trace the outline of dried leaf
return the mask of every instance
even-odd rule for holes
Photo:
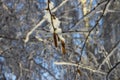
[[[54,43],[55,47],[57,47],[57,34],[55,32],[53,33]]]

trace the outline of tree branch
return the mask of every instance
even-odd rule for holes
[[[79,67],[83,69],[85,69],[93,72],[98,73],[105,75],[106,75],[106,73],[98,70],[92,69],[88,66],[86,67],[87,66],[83,66],[83,64],[78,65],[78,64],[67,62],[54,62],[54,64],[59,65],[67,65]]]
[[[108,71],[106,76],[106,80],[109,80],[109,76],[112,71],[120,64],[120,61],[118,62]]]

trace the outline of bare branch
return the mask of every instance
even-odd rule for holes
[[[109,80],[109,76],[112,71],[120,64],[120,61],[116,63],[108,72],[106,78],[106,80]]]
[[[29,36],[41,25],[45,20],[46,19],[42,19],[36,26],[32,28],[33,29],[28,32],[24,41],[26,44],[29,40]]]
[[[88,66],[87,67],[82,65],[81,63],[79,66],[78,65],[78,64],[67,62],[54,62],[54,64],[59,65],[68,65],[73,66],[80,67],[80,68],[88,70],[93,72],[102,74],[106,75],[106,73],[101,71],[92,69]]]
[[[113,55],[115,50],[116,50],[118,45],[119,45],[120,41],[120,39],[114,46],[111,50],[112,51],[108,52],[109,54],[102,62],[99,67],[98,70],[100,70],[102,65]]]

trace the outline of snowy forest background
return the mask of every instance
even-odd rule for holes
[[[0,80],[120,80],[120,75],[119,77],[120,71],[120,0],[0,0]],[[57,41],[57,46],[55,45]]]

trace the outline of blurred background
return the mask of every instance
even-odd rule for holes
[[[63,32],[58,35],[62,35],[65,40],[65,44],[66,54],[63,54],[61,50],[61,45],[59,41],[57,49],[54,45],[53,34],[51,33],[49,28],[50,24],[44,17],[46,13],[46,9],[49,4],[47,0],[0,0],[0,80],[106,80],[107,74],[109,80],[120,80],[120,65],[118,65],[109,73],[110,69],[113,68],[116,63],[120,61],[120,4],[120,0],[50,0],[51,3],[53,3],[53,7],[51,11],[54,16],[59,19],[60,23],[59,27]],[[63,65],[59,62],[64,62],[67,63]],[[80,65],[79,67],[72,64]],[[25,41],[28,37],[28,39],[25,43]],[[55,64],[56,61],[59,64]],[[66,64],[70,63],[71,65]]]

